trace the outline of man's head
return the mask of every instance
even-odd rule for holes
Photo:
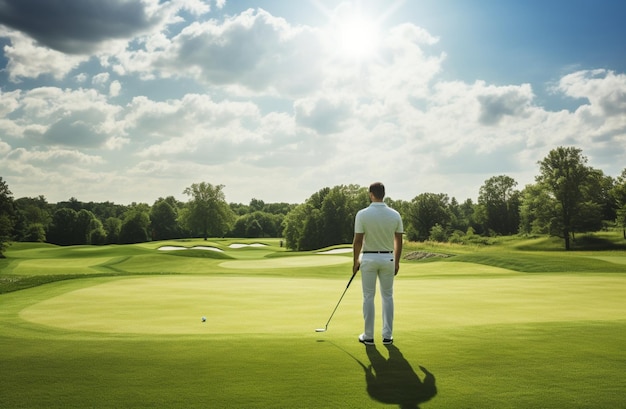
[[[385,196],[385,188],[383,184],[379,182],[374,182],[376,183],[372,183],[369,187],[369,193],[371,193],[375,199],[379,200],[383,200]]]

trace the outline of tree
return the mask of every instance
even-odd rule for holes
[[[349,187],[341,185],[336,186],[329,190],[323,201],[320,209],[321,213],[323,234],[317,247],[321,248],[337,244],[349,243],[352,242],[354,231],[354,218],[358,209],[353,208],[350,204],[351,198],[351,192]]]
[[[116,217],[110,217],[104,220],[103,227],[106,233],[105,244],[112,244],[119,243],[120,231],[121,233],[122,220]]]
[[[150,238],[149,233],[150,219],[147,211],[140,207],[135,207],[128,210],[124,215],[124,219],[121,225],[119,236],[119,242],[122,244],[127,244],[145,242]]]
[[[43,242],[47,239],[45,232],[52,220],[51,207],[47,202],[44,196],[41,195],[36,198],[31,198],[25,197],[14,200],[17,216],[17,221],[14,230],[15,239],[18,241]]]
[[[178,219],[178,211],[168,200],[160,198],[155,202],[150,211],[150,218],[152,230],[152,240],[165,240],[180,237],[180,230],[177,219]]]
[[[283,221],[283,235],[285,238],[285,244],[288,249],[300,250],[300,240],[304,232],[304,222],[312,208],[311,204],[305,203],[296,206],[286,215]]]
[[[264,211],[265,204],[263,200],[252,198],[249,205],[250,212],[260,211]]]
[[[0,176],[0,257],[4,258],[4,253],[10,242],[15,222],[15,212],[12,194],[6,182]]]
[[[52,217],[52,221],[47,232],[47,236],[48,242],[59,245],[70,245],[79,244],[79,239],[77,236],[75,225],[76,225],[77,212],[73,209],[69,208],[60,208],[55,211]]]
[[[517,183],[513,178],[505,175],[490,177],[479,190],[478,203],[483,220],[481,220],[485,231],[491,231],[503,235],[510,235],[518,232],[519,224],[519,216],[520,192],[514,189]]]
[[[616,208],[616,219],[615,217],[616,224],[622,228],[623,237],[626,239],[626,167],[616,181],[616,182],[610,192],[611,196],[615,200]]]
[[[214,186],[209,183],[203,182],[197,184],[193,184],[182,192],[191,197],[185,209],[181,215],[181,222],[193,233],[201,234],[205,240],[210,236],[220,237],[230,230],[235,220],[235,215],[226,201],[223,191],[224,185],[218,185]]]
[[[74,229],[76,233],[76,242],[73,244],[103,244],[105,234],[101,222],[97,219],[93,213],[85,209],[81,209],[76,214]],[[92,235],[96,242],[97,243],[91,243]]]
[[[570,237],[575,228],[575,215],[583,200],[583,191],[582,187],[588,179],[590,174],[590,169],[586,166],[587,158],[581,155],[582,150],[572,147],[559,147],[549,152],[548,156],[539,162],[540,168],[540,175],[536,177],[536,181],[546,188],[558,204],[559,222],[562,228],[561,235],[565,242],[565,250],[571,250]]]
[[[433,227],[438,223],[444,230],[449,227],[451,219],[451,214],[449,208],[449,200],[447,194],[422,193],[413,199],[410,208],[408,216],[408,223],[411,227],[409,239],[414,240],[424,241],[428,239]]]
[[[325,187],[308,198],[304,204],[297,206],[286,215],[283,222],[286,247],[296,250],[311,250],[326,247],[332,245],[350,243],[353,237],[354,227],[354,219],[357,212],[369,204],[369,197],[366,189],[356,185],[341,185],[331,188]]]
[[[230,234],[234,237],[245,237],[249,238],[270,237],[280,237],[281,231],[281,224],[284,216],[272,214],[261,211],[256,211],[239,217],[238,217]]]
[[[521,194],[520,219],[519,232],[525,234],[543,234],[558,235],[562,229],[557,221],[558,219],[558,206],[556,201],[542,185],[538,184],[530,184],[525,187]]]
[[[614,221],[616,216],[617,204],[615,199],[611,193],[616,183],[616,180],[610,176],[605,175],[601,170],[590,168],[589,180],[583,187],[583,195],[586,201],[596,204],[600,213],[599,218],[606,221]]]
[[[459,204],[454,196],[449,203],[449,211],[451,215],[450,225],[450,229],[456,231],[466,232],[471,228],[472,232],[476,226],[475,219],[475,206],[471,199],[467,199],[462,203]]]

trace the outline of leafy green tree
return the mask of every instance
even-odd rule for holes
[[[617,204],[615,199],[611,193],[616,183],[616,180],[610,176],[605,175],[601,170],[590,168],[590,172],[588,180],[583,186],[583,192],[584,200],[589,203],[592,203],[598,206],[600,213],[598,218],[601,220],[610,221],[614,221],[616,216]]]
[[[140,207],[133,207],[124,214],[124,218],[122,222],[119,237],[119,243],[124,244],[139,243],[149,241],[150,237],[149,233],[150,221],[149,215],[147,211]]]
[[[191,197],[181,215],[181,221],[192,233],[199,234],[206,240],[209,236],[221,237],[230,230],[235,220],[235,214],[227,203],[223,191],[224,185],[219,185],[213,186],[211,183],[201,182],[186,188],[183,193]]]
[[[40,242],[42,243],[46,241],[46,232],[45,228],[42,224],[38,223],[30,223],[27,228],[23,233],[21,241],[32,242]]]
[[[104,221],[103,226],[106,236],[105,240],[105,244],[114,244],[119,243],[120,233],[121,232],[122,220],[116,217],[109,217]]]
[[[15,222],[15,212],[12,194],[6,182],[0,176],[0,257],[4,258],[4,253],[10,242]]]
[[[354,218],[358,210],[350,206],[350,194],[352,193],[348,187],[344,186],[336,186],[329,190],[324,198],[320,209],[321,225],[322,234],[316,247],[321,248],[336,244],[349,243],[352,241],[354,230]]]
[[[259,238],[262,237],[280,237],[281,231],[281,224],[284,217],[285,216],[272,214],[261,211],[257,211],[238,217],[230,234],[234,237]]]
[[[234,213],[238,216],[242,216],[247,214],[251,212],[249,206],[241,203],[229,203],[229,206]]]
[[[308,215],[312,209],[311,205],[305,202],[294,207],[285,217],[283,221],[283,235],[285,238],[285,244],[288,249],[299,250],[300,248],[300,241],[304,233],[304,221],[307,219]]]
[[[89,230],[87,237],[87,243],[94,245],[102,245],[107,243],[107,233],[105,230],[101,221],[94,217],[94,218],[91,222]]]
[[[611,195],[615,202],[616,210],[616,216],[615,220],[616,224],[622,228],[623,237],[626,239],[626,167],[622,172],[620,176],[618,176],[616,181],[610,192]]]
[[[47,232],[47,240],[51,243],[61,245],[71,245],[80,244],[80,238],[75,226],[76,226],[77,212],[71,208],[59,208],[53,213],[52,220]]]
[[[82,203],[82,208],[91,211],[100,221],[104,222],[107,218],[111,217],[115,217],[120,218],[124,213],[127,209],[127,206],[116,204],[107,200],[106,202],[96,202]]]
[[[331,188],[325,187],[312,195],[302,204],[295,207],[285,216],[283,224],[287,248],[298,250],[311,250],[337,244],[348,243],[352,242],[354,227],[354,217],[359,210],[369,205],[369,197],[366,189],[356,185],[341,185]]]
[[[36,198],[31,198],[25,197],[14,200],[17,216],[17,221],[14,230],[15,239],[18,241],[39,242],[44,242],[46,238],[45,232],[52,220],[51,210],[52,206],[48,204],[44,196],[41,195]]]
[[[265,204],[263,200],[252,198],[249,205],[249,210],[250,212],[263,211],[265,206]]]
[[[519,216],[520,192],[514,189],[517,183],[513,178],[505,175],[490,177],[481,187],[479,191],[478,204],[483,221],[481,220],[485,231],[490,231],[502,235],[508,235],[517,233],[519,226]]]
[[[62,201],[57,203],[56,205],[57,209],[62,208],[68,208],[73,210],[77,212],[83,208],[83,203],[78,200],[77,198],[73,197],[72,197],[67,201]]]
[[[295,207],[296,205],[283,202],[277,203],[266,203],[263,208],[263,211],[271,214],[280,215],[285,215]]]
[[[310,211],[304,221],[303,233],[299,240],[299,245],[298,250],[311,250],[323,247],[322,243],[326,242],[324,235],[324,225],[323,214],[319,208],[310,207]]]
[[[441,225],[437,224],[435,224],[431,229],[430,233],[429,238],[430,241],[441,242],[446,242],[448,238],[445,230]]]
[[[76,242],[73,244],[92,244],[91,241],[92,231],[102,229],[102,223],[97,219],[93,213],[85,209],[81,209],[76,214],[75,223],[73,227],[76,235]],[[98,233],[95,233],[94,236],[97,237]],[[102,244],[101,242],[96,244]]]
[[[160,198],[152,205],[150,212],[150,218],[152,230],[152,236],[153,240],[165,240],[180,237],[180,230],[178,222],[178,209],[173,206],[170,201]]]
[[[566,251],[571,249],[570,236],[575,230],[575,215],[584,199],[583,185],[588,182],[591,172],[590,168],[586,166],[587,158],[581,154],[582,150],[572,147],[558,147],[550,152],[540,163],[540,175],[536,177],[536,181],[546,189],[556,201],[558,205],[559,223],[562,230],[560,236],[564,239]]]
[[[519,232],[523,234],[547,234],[556,235],[563,229],[555,224],[558,218],[557,202],[543,186],[539,184],[529,184],[521,191],[520,221]],[[556,228],[551,230],[551,226]]]
[[[422,193],[412,200],[408,216],[408,223],[411,228],[409,235],[409,240],[424,241],[429,238],[432,229],[437,223],[447,231],[452,218],[449,208],[449,197],[445,194]]]
[[[449,211],[451,216],[450,223],[450,230],[462,232],[467,232],[471,228],[473,232],[477,226],[475,220],[475,206],[471,199],[466,199],[463,203],[459,203],[454,197],[450,200]]]

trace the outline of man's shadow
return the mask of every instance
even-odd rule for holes
[[[433,398],[437,392],[434,375],[422,366],[418,366],[425,376],[422,380],[404,357],[398,348],[393,345],[385,345],[389,353],[389,358],[385,359],[375,346],[366,346],[366,351],[371,364],[367,366],[358,360],[365,373],[365,377],[367,384],[367,391],[371,398],[379,402],[387,404],[398,404],[401,409],[419,409],[418,405]]]

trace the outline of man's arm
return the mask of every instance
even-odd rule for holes
[[[353,276],[359,270],[360,266],[360,261],[359,259],[363,244],[364,237],[364,233],[355,233],[353,241]]]
[[[395,233],[394,238],[394,248],[395,270],[395,275],[397,275],[399,270],[399,265],[402,253],[403,245],[403,233]]]

